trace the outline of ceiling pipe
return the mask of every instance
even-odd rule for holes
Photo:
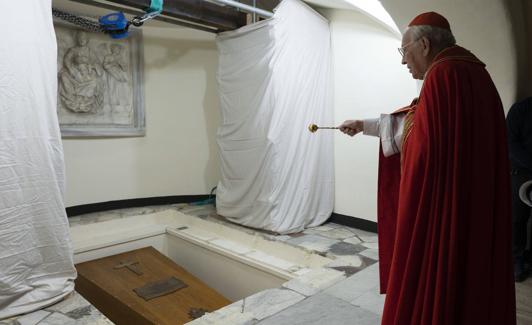
[[[207,1],[219,4],[231,6],[242,10],[242,11],[250,13],[255,14],[264,18],[269,18],[273,17],[273,13],[265,10],[248,5],[238,2],[234,0],[205,0]]]

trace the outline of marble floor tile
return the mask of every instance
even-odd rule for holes
[[[196,227],[187,227],[183,229],[182,227],[178,227],[178,228],[174,230],[181,232],[199,240],[207,241],[216,239],[216,235],[210,232],[201,229]]]
[[[327,252],[331,246],[339,242],[340,241],[322,237],[317,235],[303,235],[305,236],[295,237],[285,242],[289,243],[289,244],[304,248],[311,251]]]
[[[313,287],[310,285],[306,283],[304,283],[295,279],[293,279],[289,281],[282,284],[283,287],[289,289],[307,297],[314,295],[320,291],[320,289]]]
[[[300,269],[292,273],[296,276],[302,276],[304,274],[308,273],[312,271],[312,269],[308,268],[304,268]]]
[[[214,211],[215,211],[215,209],[212,205],[208,206],[195,206],[189,205],[179,209],[179,211],[185,214],[190,215],[208,214]]]
[[[54,312],[44,319],[37,324],[40,325],[76,325],[76,320],[70,318],[63,314],[59,312]]]
[[[376,263],[354,274],[346,279],[341,281],[326,289],[324,292],[325,293],[343,300],[350,303],[365,293],[375,288],[379,285],[379,274],[378,263]]]
[[[202,317],[187,323],[187,325],[219,325],[223,324],[240,325],[251,325],[256,324],[256,321],[251,313],[240,313],[236,312],[232,314],[225,314],[214,311],[216,312],[206,314]]]
[[[89,303],[86,299],[81,296],[78,292],[74,291],[62,301],[46,308],[45,311],[63,315],[69,319],[74,320],[76,325],[104,325],[113,324],[110,320],[105,317],[102,313]],[[60,315],[56,315],[50,319],[52,320],[45,319],[45,321],[50,322],[63,319]],[[62,324],[61,322],[56,324]]]
[[[353,237],[347,238],[342,241],[344,242],[350,243],[352,244],[356,244],[354,245],[362,243],[362,240],[357,237],[359,236],[355,236]]]
[[[369,289],[369,290],[353,300],[353,301],[350,303],[354,305],[370,311],[378,315],[382,315],[385,299],[385,295],[379,293],[379,286]]]
[[[356,273],[364,269],[369,266],[374,264],[378,261],[364,256],[355,256],[357,257],[361,260],[362,264],[358,266],[348,265],[338,265],[334,266],[328,265],[326,266],[336,270],[344,272],[347,277],[351,276]]]
[[[331,269],[325,268],[317,268],[319,269],[314,269],[296,278],[284,283],[283,287],[293,290],[306,296],[311,296],[324,289],[333,285],[333,284],[343,280],[345,277],[343,272]]]
[[[360,256],[356,255],[349,255],[345,256],[340,256],[336,258],[331,262],[324,266],[329,267],[350,266],[354,267],[358,267],[362,266],[363,262],[362,258]]]
[[[335,255],[341,255],[339,256],[350,255],[354,255],[361,252],[367,249],[359,244],[355,245],[350,243],[343,242],[339,242],[334,244],[329,247],[328,253]]]
[[[343,227],[345,226],[336,223],[330,222],[326,222],[328,223],[323,224],[323,226],[327,226],[333,228],[338,228]]]
[[[64,314],[67,316],[76,320],[79,320],[86,317],[91,316],[92,313],[95,308],[94,307],[89,305],[90,306],[86,306],[80,307],[66,313]]]
[[[375,234],[371,234],[373,235],[357,235],[357,237],[361,239],[363,242],[370,243],[377,243],[378,241],[378,236]]]
[[[239,244],[235,242],[223,239],[215,239],[208,242],[212,244],[214,244],[213,245],[230,251],[241,255],[251,253],[252,249],[249,247]]]
[[[252,251],[244,255],[258,262],[264,263],[282,270],[289,271],[298,266],[293,263],[259,251]]]
[[[293,237],[291,237],[287,235],[273,235],[265,234],[264,236],[267,238],[269,238],[276,241],[280,241],[282,242],[290,240]]]
[[[254,319],[261,320],[277,313],[291,306],[304,299],[304,296],[291,290],[285,289],[279,289],[268,289],[255,294],[232,304],[218,311],[226,315],[231,315],[235,313],[250,313]]]
[[[323,224],[323,225],[315,227],[308,228],[305,230],[311,230],[319,232],[329,231],[338,228],[335,226],[333,226],[329,224]]]
[[[34,312],[24,315],[23,315],[17,318],[16,319],[17,324],[22,325],[35,325],[39,323],[42,320],[51,314],[51,313],[46,311],[40,310]]]
[[[55,312],[67,313],[82,307],[91,306],[89,302],[77,292],[74,291],[68,295],[61,301],[55,304],[45,308],[46,311]]]
[[[359,254],[363,256],[367,257],[374,260],[378,260],[379,259],[378,250],[376,249],[366,249],[362,251]]]
[[[378,250],[378,243],[376,242],[365,242],[361,244],[363,246],[367,248],[372,249]]]
[[[348,277],[352,275],[361,270],[361,268],[360,267],[348,266],[335,266],[337,267],[332,267],[332,269],[342,272],[343,272],[346,277]]]
[[[359,325],[376,325],[380,324],[380,316],[369,311],[354,306],[346,302],[323,293],[305,299],[305,300],[281,312],[258,323],[261,325],[344,325],[350,324]]]
[[[349,227],[349,230],[359,237],[361,238],[364,237],[376,237],[377,235],[377,233],[375,233],[359,229],[355,228],[353,228]]]
[[[343,240],[349,238],[355,237],[355,234],[347,229],[343,228],[336,228],[326,232],[320,233],[320,235],[328,238],[335,239]]]

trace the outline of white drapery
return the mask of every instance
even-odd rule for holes
[[[324,130],[312,135],[308,130],[308,124],[333,125],[333,117],[330,32],[328,21],[302,2],[297,0],[285,0],[277,7],[273,18],[233,31],[222,33],[217,38],[219,53],[219,65],[218,78],[221,103],[222,121],[218,131],[218,139],[222,176],[217,189],[217,212],[233,222],[252,227],[283,233],[299,232],[305,228],[322,224],[332,213],[334,193],[333,136],[332,131]]]
[[[22,1],[0,1],[0,12],[5,13],[0,20],[0,130],[0,319],[35,310],[56,302],[74,289],[75,272],[67,219],[63,202],[64,182],[63,151],[56,113],[57,87],[57,57],[55,33],[53,27],[50,0],[26,0]]]

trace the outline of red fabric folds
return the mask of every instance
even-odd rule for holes
[[[382,145],[379,151],[378,192],[378,229],[379,253],[380,293],[386,293],[395,237],[400,179],[401,174],[400,169],[401,158],[398,154],[387,157],[383,156]],[[418,100],[416,97],[410,105],[397,110],[392,115],[406,114],[410,111],[415,109]]]
[[[428,324],[439,325],[457,325],[476,324],[515,325],[515,299],[511,253],[510,185],[504,114],[498,93],[482,62],[467,50],[457,46],[440,52],[427,74],[410,130],[406,134],[401,158],[381,158],[379,172],[379,236],[390,236],[394,239],[378,238],[387,245],[381,246],[381,283],[387,294],[382,321],[384,325]],[[393,212],[395,201],[397,213]]]

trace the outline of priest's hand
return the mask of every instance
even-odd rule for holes
[[[361,120],[345,120],[339,127],[340,131],[350,136],[353,136],[363,131],[363,121]]]

